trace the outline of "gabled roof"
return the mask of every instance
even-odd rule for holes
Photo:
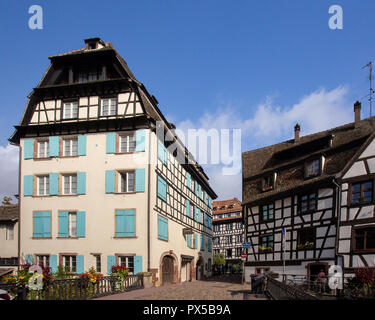
[[[215,201],[212,202],[212,207],[215,208],[216,206],[216,210],[212,210],[212,214],[215,215],[227,213],[236,212],[242,211],[242,207],[241,202],[236,198],[234,198],[229,200]]]
[[[5,206],[0,206],[0,221],[7,222],[13,221],[17,221],[19,218],[19,206],[17,205],[7,205]]]
[[[341,172],[358,151],[375,131],[375,117],[371,117],[360,121],[360,126],[356,129],[354,123],[349,123],[335,128],[301,137],[299,141],[290,140],[263,148],[242,153],[243,197],[243,204],[269,197],[282,192],[327,180],[332,177],[340,178]],[[259,178],[269,173],[276,172],[297,166],[302,164],[307,160],[324,154],[325,160],[325,165],[323,174],[313,179],[305,180],[296,175],[295,179],[292,175],[281,184],[276,185],[274,190],[263,193],[253,190],[249,190],[249,184]]]

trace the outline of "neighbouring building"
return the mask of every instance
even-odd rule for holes
[[[330,265],[340,265],[344,267],[345,275],[353,275],[354,268],[367,266],[374,267],[375,259],[375,226],[374,203],[375,153],[375,117],[360,120],[361,105],[357,102],[354,107],[355,121],[326,131],[300,137],[300,125],[296,125],[294,139],[267,147],[242,153],[243,175],[243,201],[246,239],[253,245],[248,250],[245,278],[249,282],[249,275],[269,270],[282,274],[285,270],[285,274],[303,275],[312,280],[323,269],[327,275]]]
[[[212,202],[217,196],[209,184],[208,178],[201,167],[174,133],[175,126],[165,119],[158,106],[158,101],[132,73],[124,60],[110,43],[105,43],[99,38],[85,39],[85,48],[49,57],[51,63],[37,86],[29,96],[28,102],[20,123],[9,140],[20,148],[20,260],[50,266],[54,272],[58,266],[67,267],[80,274],[92,267],[105,274],[110,273],[113,265],[123,265],[135,274],[142,271],[151,271],[157,285],[192,280],[198,276],[209,276],[212,260]],[[165,134],[171,138],[166,143]],[[182,153],[182,160],[176,157]]]
[[[17,269],[18,265],[18,241],[19,207],[18,205],[4,205],[0,207],[0,277],[5,274],[12,272]]]
[[[214,201],[212,210],[213,218],[213,254],[224,254],[225,258],[227,264],[236,264],[241,262],[242,247],[244,231],[241,202],[237,198],[221,201]]]

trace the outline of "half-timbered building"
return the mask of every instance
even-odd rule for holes
[[[355,104],[355,122],[322,132],[300,137],[300,125],[296,125],[294,139],[267,147],[242,153],[243,175],[243,201],[246,239],[252,243],[246,263],[246,280],[249,281],[249,275],[269,270],[282,274],[305,275],[312,280],[322,269],[327,274],[330,265],[338,264],[338,251],[346,254],[346,266],[369,264],[373,256],[353,254],[372,249],[366,247],[365,240],[371,238],[372,228],[361,228],[373,220],[373,212],[372,161],[368,149],[363,149],[370,141],[375,128],[375,118],[360,120],[360,104]],[[352,246],[358,240],[358,252]],[[340,248],[337,236],[340,227]]]
[[[110,43],[106,43],[98,38],[86,39],[84,48],[50,57],[50,65],[37,86],[28,97],[28,102],[20,123],[10,138],[11,143],[19,146],[20,158],[19,192],[20,196],[20,261],[48,264],[55,272],[58,266],[69,267],[79,273],[94,267],[102,273],[110,273],[113,265],[125,266],[134,274],[143,271],[151,271],[156,284],[181,282],[196,279],[196,268],[203,275],[210,275],[209,269],[202,267],[212,262],[212,201],[216,196],[204,171],[174,133],[175,126],[167,121],[158,106],[158,101],[132,73],[127,64]],[[167,143],[164,138],[167,133],[170,137]],[[182,160],[175,157],[182,153]]]
[[[244,230],[243,223],[241,202],[236,198],[233,199],[213,202],[213,208],[212,212],[213,218],[213,254],[224,254],[225,258],[227,264],[236,264],[241,262],[242,247]]]

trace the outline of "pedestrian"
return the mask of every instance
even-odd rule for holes
[[[317,280],[318,287],[320,292],[324,291],[325,284],[326,280],[326,275],[323,269],[321,269],[317,277],[317,278],[316,282]]]

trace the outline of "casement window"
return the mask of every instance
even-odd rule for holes
[[[274,189],[275,175],[274,173],[268,175],[264,177],[263,176],[262,183],[262,191],[268,191]]]
[[[265,236],[261,236],[259,240],[260,245],[259,247],[259,251],[262,252],[272,251],[274,246],[274,236],[272,235],[267,235]]]
[[[66,195],[70,195],[77,194],[77,174],[72,174],[70,175],[63,175],[63,194]]]
[[[46,176],[37,176],[37,194],[38,196],[42,196],[49,195],[50,186],[49,179],[50,179],[49,175],[44,175]]]
[[[229,231],[233,230],[233,226],[232,223],[228,223],[227,225],[226,223],[226,230]]]
[[[121,193],[134,192],[135,192],[135,171],[129,171],[127,172],[119,172],[119,190]]]
[[[315,228],[304,228],[306,229],[301,229],[297,231],[297,248],[298,250],[314,248],[316,239],[316,232]]]
[[[77,237],[77,212],[69,212],[68,217],[68,225],[69,237]]]
[[[227,249],[226,252],[226,257],[231,258],[232,256],[232,249]]]
[[[232,236],[227,236],[226,239],[226,244],[232,244]]]
[[[237,222],[236,225],[236,229],[239,229],[237,230],[242,229],[242,222]]]
[[[63,255],[62,258],[63,267],[66,268],[71,272],[76,272],[77,270],[77,257],[74,255]]]
[[[119,152],[122,153],[127,153],[134,152],[136,148],[136,142],[135,135],[133,134],[128,134],[126,135],[120,135],[119,138]]]
[[[158,216],[158,238],[164,240],[168,241],[168,220],[160,216]]]
[[[354,228],[354,250],[356,251],[367,250],[371,250],[371,251],[375,250],[375,228],[374,226],[372,227],[362,227]]]
[[[48,255],[36,255],[36,261],[38,266],[45,267],[49,267],[50,265],[50,256]]]
[[[189,208],[189,216],[192,217],[194,216],[195,206],[194,205],[190,205]]]
[[[34,212],[33,215],[33,237],[36,238],[47,238],[51,237],[51,212]]]
[[[121,266],[125,267],[129,269],[129,273],[134,273],[134,257],[132,256],[119,256],[119,261],[118,265]]]
[[[101,80],[102,79],[102,75],[101,70],[97,69],[99,70],[93,69],[95,70],[82,71],[78,72],[78,83],[84,83]]]
[[[94,255],[95,259],[96,272],[101,272],[101,256],[100,254],[96,254]]]
[[[236,243],[242,243],[242,235],[236,235]]]
[[[274,219],[274,204],[272,203],[270,204],[261,206],[261,221],[269,221]]]
[[[125,210],[116,210],[115,213],[115,236],[124,238],[129,237],[135,237],[135,210],[133,209],[127,209]]]
[[[115,98],[104,98],[106,99],[101,99],[100,116],[111,116],[116,115],[117,107],[117,99]]]
[[[319,159],[315,159],[313,160],[305,163],[305,177],[307,178],[316,176],[320,175],[321,171],[321,160]]]
[[[211,210],[216,211],[217,209],[217,207],[213,207],[213,209]]]
[[[214,249],[214,255],[219,254],[220,254],[220,249]]]
[[[14,224],[12,223],[10,223],[5,225],[6,231],[6,240],[14,240]]]
[[[236,250],[235,252],[235,256],[238,257],[240,257],[242,253],[242,248],[237,248],[234,250]]]
[[[78,154],[78,140],[77,138],[73,138],[71,139],[64,139],[63,142],[63,155],[66,156],[77,156]]]
[[[214,245],[219,245],[220,243],[220,237],[214,237],[213,240]]]
[[[63,103],[63,119],[74,119],[78,118],[78,102],[76,101],[74,102],[67,102]]]
[[[220,231],[220,225],[214,225],[214,232],[216,232]]]
[[[49,157],[49,141],[38,141],[37,144],[37,157],[40,158],[45,158]]]
[[[299,196],[299,209],[300,213],[305,213],[313,211],[315,211],[317,207],[317,196],[316,192],[311,194]]]
[[[353,183],[351,185],[351,204],[354,205],[364,204],[373,202],[373,181],[367,181],[363,182]]]
[[[86,213],[83,211],[59,211],[58,215],[59,221],[59,230],[58,234],[59,238],[65,238],[69,237],[76,238],[80,238],[85,237],[86,223]]]

